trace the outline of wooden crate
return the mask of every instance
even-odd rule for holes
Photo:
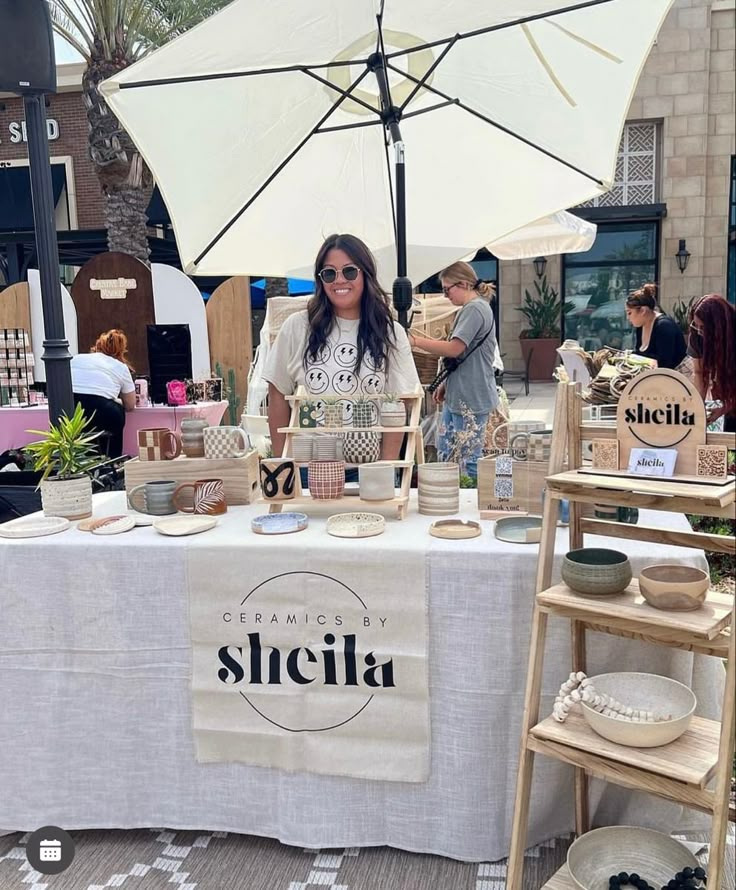
[[[169,461],[141,461],[137,458],[124,463],[126,493],[137,485],[154,480],[172,480],[178,483],[193,482],[201,479],[216,478],[223,479],[227,503],[232,506],[252,503],[260,496],[259,477],[259,459],[257,451],[253,450],[243,457],[239,458],[216,459],[179,457]]]

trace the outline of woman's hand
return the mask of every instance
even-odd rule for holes
[[[712,424],[725,414],[726,410],[725,406],[720,406],[712,409],[707,415],[707,423]]]
[[[439,405],[445,400],[446,389],[446,385],[447,384],[443,383],[433,392],[432,397],[434,402]]]

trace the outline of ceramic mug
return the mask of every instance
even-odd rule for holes
[[[190,483],[184,483],[177,486],[173,494],[173,505],[182,512],[203,515],[218,515],[227,512],[227,506],[224,489],[224,483],[222,479],[205,479]],[[182,502],[181,493],[188,489],[192,489],[193,500],[191,505]]]
[[[212,459],[239,458],[245,456],[248,451],[248,439],[246,433],[241,427],[233,426],[213,426],[203,429],[205,458]],[[242,448],[237,447],[240,441]]]
[[[139,457],[140,461],[169,460],[178,457],[181,452],[181,444],[176,434],[167,428],[150,428],[138,430]]]
[[[549,460],[551,447],[552,429],[538,429],[531,431],[521,431],[512,436],[509,447],[513,455],[521,460],[531,460],[540,461]]]
[[[177,486],[177,481],[171,481],[161,480],[148,482],[135,486],[128,494],[127,499],[129,507],[141,513],[152,515],[167,515],[176,513],[177,509],[173,502],[173,495]]]
[[[270,459],[261,459],[260,467],[261,490],[265,499],[275,501],[282,501],[294,498],[296,494],[296,466],[294,460],[283,458],[274,458]]]
[[[198,418],[186,418],[181,421],[181,440],[182,450],[186,457],[191,458],[200,458],[205,456],[203,431],[209,426],[208,421]]]

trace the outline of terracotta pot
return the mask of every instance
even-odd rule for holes
[[[524,361],[529,370],[529,380],[533,382],[547,382],[552,380],[553,372],[558,360],[558,355],[556,351],[561,342],[558,338],[533,339],[519,338]]]

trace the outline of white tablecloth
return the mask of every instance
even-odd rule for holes
[[[357,541],[334,539],[334,546],[353,550],[356,560],[387,558],[394,547],[420,548],[426,552],[430,619],[431,773],[428,783],[417,785],[288,773],[240,764],[199,764],[195,762],[191,726],[189,633],[186,584],[186,549],[219,540],[224,560],[230,547],[307,550],[325,531],[325,512],[298,535],[268,538],[250,533],[249,520],[262,506],[231,508],[216,529],[200,537],[166,538],[147,527],[107,539],[73,529],[49,538],[0,541],[0,829],[29,831],[48,823],[69,829],[159,826],[230,831],[273,837],[298,846],[331,847],[385,845],[469,860],[497,860],[508,853],[537,552],[537,546],[506,544],[494,539],[491,522],[483,522],[483,536],[469,541],[441,541],[426,534],[431,519],[412,512],[404,523],[390,518],[384,537]],[[591,635],[589,673],[615,669],[661,672],[693,686],[702,716],[715,717],[725,677],[719,660],[602,635]],[[529,845],[569,831],[573,825],[571,770],[558,762],[537,757],[530,823]],[[596,821],[643,824],[667,830],[702,828],[703,821],[695,812],[609,786],[595,785],[593,811]],[[554,618],[547,641],[544,712],[570,669],[569,623]],[[664,557],[706,567],[701,552],[622,541],[607,542],[630,553],[634,570]],[[684,516],[641,512],[643,522],[684,528]],[[121,495],[96,495],[95,514],[106,515],[122,507]],[[558,559],[567,548],[567,530],[558,530]],[[217,585],[217,565],[213,565],[212,584]]]

